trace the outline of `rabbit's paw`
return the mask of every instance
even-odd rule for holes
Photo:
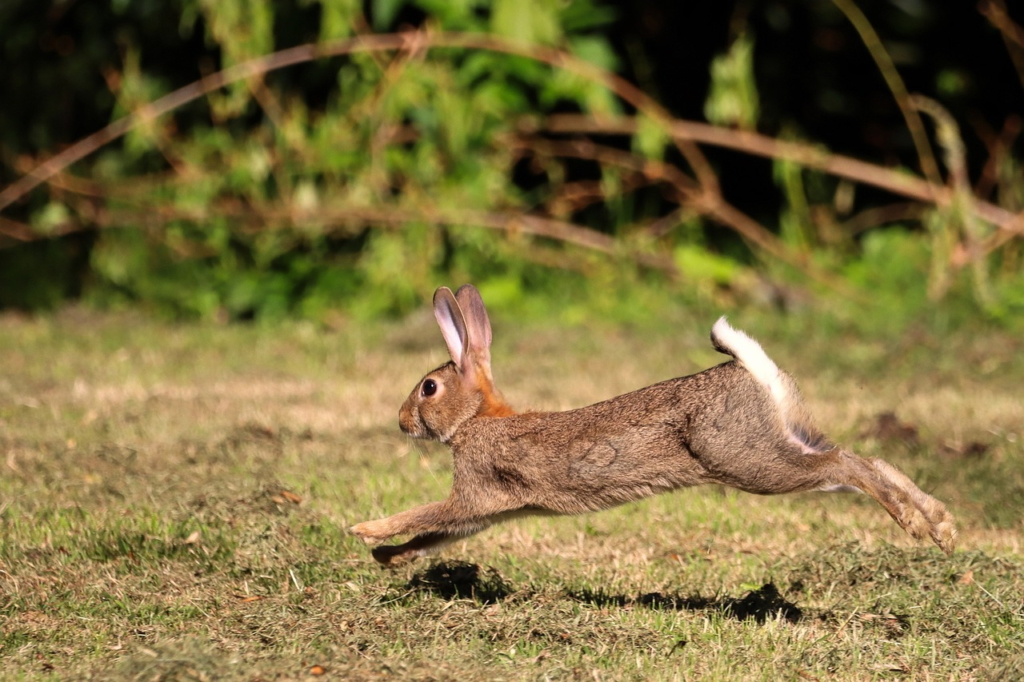
[[[388,567],[396,567],[402,565],[422,556],[423,552],[417,549],[410,549],[407,542],[405,545],[375,547],[372,551],[373,558],[379,563]]]
[[[378,545],[384,542],[394,535],[389,531],[385,520],[379,520],[360,523],[349,528],[349,531],[358,537],[367,545]]]
[[[951,555],[955,548],[957,532],[951,520],[941,522],[933,527],[931,534],[934,541],[947,555]]]
[[[934,542],[948,555],[952,554],[955,547],[957,532],[953,516],[947,511],[944,505],[936,500],[929,498],[930,502],[926,507],[925,511],[931,524],[930,534]]]

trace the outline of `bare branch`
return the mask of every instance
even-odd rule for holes
[[[33,241],[40,237],[29,225],[0,216],[0,235],[21,242]]]
[[[676,120],[672,123],[671,134],[701,143],[714,145],[760,156],[787,160],[834,175],[888,190],[896,194],[945,207],[952,203],[952,192],[948,187],[935,185],[913,174],[886,168],[846,156],[831,153],[817,146],[803,143],[783,141],[754,132],[724,128],[694,121]],[[633,135],[637,128],[636,119],[629,117],[596,120],[592,117],[575,114],[561,114],[548,117],[543,124],[543,129],[550,132],[616,135]],[[1024,215],[1015,214],[994,204],[978,200],[971,206],[978,216],[1016,235],[1024,231]]]
[[[843,230],[848,234],[855,235],[876,226],[896,222],[922,220],[931,208],[924,204],[908,202],[902,202],[893,204],[866,209],[846,220],[842,225]]]
[[[910,102],[907,89],[892,59],[886,50],[880,38],[867,18],[853,0],[831,0],[843,12],[860,35],[863,42],[874,60],[887,84],[905,120],[918,154],[923,175],[933,184],[941,184],[941,175],[921,118]]]
[[[215,216],[227,216],[249,222],[248,232],[257,232],[269,229],[283,229],[297,222],[315,223],[328,226],[330,232],[346,227],[380,224],[397,225],[415,223],[479,227],[547,238],[603,253],[629,255],[643,266],[675,274],[675,266],[670,258],[646,253],[631,254],[613,237],[575,224],[544,217],[509,212],[465,210],[461,211],[391,207],[356,207],[298,212],[289,207],[254,209],[238,202],[199,209],[182,209],[163,207],[156,209],[108,211],[96,218],[96,225],[103,227],[130,224],[161,226],[172,220],[206,221]],[[26,225],[0,217],[0,233],[23,242],[45,239],[51,236],[34,232]],[[95,225],[69,224],[60,233],[65,234],[92,229]]]
[[[830,273],[821,270],[800,254],[793,251],[768,229],[730,204],[719,194],[700,187],[695,181],[673,165],[644,158],[626,151],[597,145],[588,140],[555,141],[531,139],[515,142],[536,151],[565,157],[584,158],[642,173],[652,180],[662,180],[671,184],[678,193],[680,202],[683,206],[708,217],[732,230],[770,255],[786,263],[847,297],[857,297],[848,286]]]
[[[322,44],[306,44],[240,63],[178,89],[137,110],[78,142],[52,157],[0,192],[0,211],[68,166],[82,159],[131,130],[230,83],[259,76],[275,70],[322,58],[358,53],[403,50],[412,52],[440,48],[458,48],[496,51],[531,58],[571,72],[608,88],[622,99],[659,122],[665,122],[672,119],[663,107],[625,79],[565,52],[546,47],[511,42],[488,34],[410,32],[354,37]],[[691,159],[697,166],[701,166],[700,155]]]
[[[1010,18],[1006,10],[1003,0],[983,0],[979,3],[978,10],[1001,34],[1022,85],[1024,87],[1024,29]]]

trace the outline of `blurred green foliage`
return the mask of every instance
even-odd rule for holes
[[[473,227],[440,227],[416,220],[390,222],[388,211],[426,212],[527,208],[532,197],[511,178],[516,159],[506,141],[521,116],[561,107],[608,113],[619,111],[612,95],[600,86],[524,58],[482,51],[438,50],[429,54],[358,54],[330,61],[338,86],[323,107],[311,108],[283,79],[251,78],[209,95],[189,128],[179,131],[173,115],[130,131],[121,145],[109,145],[84,164],[100,186],[104,202],[103,229],[91,255],[90,299],[98,304],[143,303],[177,315],[273,318],[292,313],[321,318],[339,307],[371,315],[403,312],[418,304],[444,274],[459,279],[523,284],[547,270],[524,261],[520,248],[503,235]],[[562,3],[545,0],[447,3],[378,0],[370,6],[372,24],[387,29],[403,9],[429,13],[431,26],[438,30],[487,31],[526,43],[559,44],[603,67],[615,66],[611,48],[594,31],[613,17],[589,2]],[[189,0],[181,4],[180,32],[203,31],[203,40],[219,49],[223,68],[275,50],[275,3],[268,0]],[[146,46],[128,42],[114,86],[117,118],[166,93],[170,86],[139,68]],[[30,217],[33,230],[48,234],[73,221],[88,222],[93,204],[71,194],[51,199]],[[341,38],[367,23],[360,3],[326,0],[302,3],[320,6],[320,39]]]
[[[705,116],[709,122],[720,125],[735,126],[746,129],[755,129],[759,114],[759,100],[754,75],[754,41],[744,33],[735,39],[726,53],[714,59],[711,64],[711,87],[704,108]]]
[[[712,234],[705,223],[613,163],[572,160],[524,149],[517,141],[547,113],[576,112],[600,117],[637,112],[637,133],[620,145],[642,159],[683,165],[661,122],[625,106],[607,87],[571,71],[519,56],[483,50],[418,48],[412,38],[408,49],[327,58],[239,81],[128,133],[21,203],[15,212],[42,241],[0,250],[0,307],[47,308],[79,294],[99,306],[142,305],[171,316],[243,320],[301,316],[332,324],[343,315],[374,316],[405,313],[421,304],[438,284],[472,280],[500,307],[529,310],[540,297],[571,321],[570,297],[627,319],[648,302],[678,299],[724,305],[751,301],[793,309],[805,298],[802,271],[772,261],[725,229]],[[193,45],[198,77],[309,40],[328,41],[408,28],[493,34],[518,44],[556,47],[610,72],[620,69],[620,51],[608,36],[617,12],[598,0],[370,0],[177,0],[165,3],[112,1],[109,10],[138,22],[163,22],[170,40]],[[846,225],[842,182],[790,162],[778,161],[773,175],[782,209],[768,223],[796,258],[869,295],[880,318],[900,319],[944,305],[983,310],[992,319],[1011,320],[1024,302],[1019,249],[1015,242],[974,264],[972,280],[950,265],[960,244],[988,238],[991,229],[966,220],[963,205],[933,212],[917,230],[897,225],[856,235]],[[148,66],[163,46],[125,30],[102,37],[103,13],[83,9],[82,62],[100,63],[105,89],[74,84],[66,96],[89,96],[121,118],[183,84]],[[761,117],[753,33],[740,29],[725,50],[709,64],[705,116],[715,124],[755,130]],[[615,237],[611,254],[520,232],[515,216],[532,214],[567,221]],[[1005,154],[991,172],[999,203],[1014,211],[1024,206],[1024,187],[1014,155]],[[8,53],[32,38],[9,6]],[[8,151],[18,146],[1,134],[5,169],[32,167]],[[35,130],[37,147],[50,148],[53,120]],[[958,92],[957,70],[950,68],[937,87]],[[676,269],[674,276],[642,257],[659,254]],[[798,129],[783,129],[782,138],[801,139]],[[7,115],[28,115],[19,103]]]
[[[294,313],[317,317],[341,306],[370,314],[401,312],[417,304],[445,270],[465,279],[519,281],[530,268],[504,236],[470,227],[445,227],[375,219],[390,210],[432,211],[526,207],[529,197],[512,180],[513,155],[505,140],[520,116],[568,104],[584,111],[616,112],[616,101],[601,87],[525,59],[496,53],[449,51],[430,54],[359,54],[331,61],[338,87],[323,107],[313,109],[282,80],[252,78],[211,94],[200,107],[206,110],[183,132],[171,116],[129,132],[122,145],[109,145],[87,163],[104,196],[104,229],[92,253],[89,297],[97,303],[140,302],[184,316],[271,317]],[[379,0],[370,4],[373,25],[387,29],[401,10],[411,8],[430,14],[434,28],[492,32],[526,43],[558,43],[603,66],[614,66],[610,48],[594,31],[613,16],[587,2],[565,4],[548,0],[446,3]],[[204,41],[219,48],[223,68],[275,50],[275,3],[268,0],[190,0],[181,4],[180,32],[203,31]],[[147,75],[139,64],[146,47],[128,42],[115,85],[117,118],[169,91],[168,84]],[[327,0],[303,3],[320,6],[320,39],[341,38],[367,23],[360,3]],[[74,220],[87,221],[91,203],[67,196],[53,199],[31,215],[32,229],[47,234]],[[21,302],[35,304],[38,293]]]

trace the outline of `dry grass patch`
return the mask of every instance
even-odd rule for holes
[[[821,425],[863,455],[889,458],[949,505],[960,521],[960,550],[950,558],[905,537],[878,506],[862,496],[825,494],[761,498],[715,488],[682,491],[589,517],[518,521],[449,547],[439,559],[394,571],[381,570],[342,528],[447,494],[452,464],[444,447],[410,442],[395,427],[397,407],[420,374],[444,360],[440,338],[428,319],[328,333],[303,324],[262,327],[173,326],[139,318],[72,312],[38,321],[0,317],[0,567],[0,650],[6,676],[30,679],[558,679],[1012,679],[1024,673],[1024,567],[1020,559],[1024,505],[1024,412],[1019,391],[1024,365],[1007,336],[975,331],[902,345],[860,338],[773,329],[757,319],[746,321],[778,361],[797,376]],[[717,362],[702,328],[694,331],[513,329],[496,320],[495,375],[513,403],[540,408],[573,407]],[[950,358],[995,358],[992,372]]]

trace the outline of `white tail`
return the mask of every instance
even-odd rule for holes
[[[805,410],[793,380],[770,359],[758,342],[745,333],[732,327],[723,315],[712,327],[711,338],[716,349],[731,356],[753,376],[755,380],[766,388],[778,407],[782,422],[790,441],[806,454],[812,454],[830,446],[825,438],[813,425]]]
[[[727,323],[726,316],[721,316],[712,327],[711,338],[716,349],[733,357],[749,371],[757,381],[767,388],[777,404],[784,408],[789,398],[788,381],[778,367],[767,355],[758,342],[743,332],[734,328]]]

